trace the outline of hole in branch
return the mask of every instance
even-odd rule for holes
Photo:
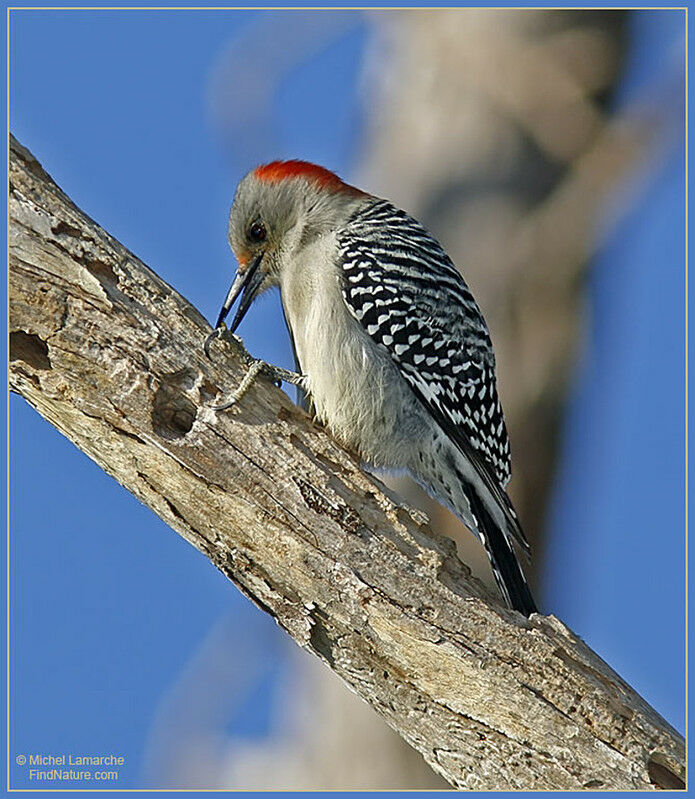
[[[190,399],[183,393],[182,388],[191,384],[192,378],[189,370],[183,370],[179,372],[164,376],[160,385],[155,393],[152,408],[152,426],[155,433],[163,438],[174,440],[182,438],[191,430],[196,416],[196,407]]]
[[[664,754],[656,752],[651,754],[647,766],[650,781],[659,788],[666,790],[684,790],[686,787],[684,779],[685,775],[678,774],[675,770],[681,770]]]
[[[10,360],[13,361],[21,360],[36,370],[48,370],[52,368],[51,362],[48,356],[48,345],[38,335],[25,333],[27,332],[18,330],[10,332]]]

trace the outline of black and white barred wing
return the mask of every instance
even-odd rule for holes
[[[504,488],[511,477],[511,460],[508,436],[496,388],[494,356],[486,324],[463,278],[436,240],[415,220],[385,201],[377,201],[355,215],[339,240],[344,279],[343,294],[350,311],[374,341],[387,350],[418,398],[422,401],[445,432],[465,453],[508,517],[515,536],[524,547],[528,547]]]

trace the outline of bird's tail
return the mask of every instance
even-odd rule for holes
[[[510,606],[526,616],[538,611],[513,547],[511,537],[502,530],[488,511],[483,501],[474,489],[467,492],[471,509],[476,521],[478,530],[491,562],[494,575],[502,594]]]

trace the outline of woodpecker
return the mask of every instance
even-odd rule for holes
[[[213,332],[205,342],[206,353],[217,335],[233,336],[254,299],[270,287],[278,287],[300,374],[254,360],[237,390],[218,410],[238,402],[258,373],[298,385],[308,395],[317,418],[343,444],[372,466],[410,472],[432,496],[450,508],[482,540],[505,603],[527,616],[537,610],[515,551],[515,543],[528,554],[530,548],[505,489],[511,477],[510,445],[496,386],[495,358],[487,325],[464,279],[436,239],[419,222],[387,201],[359,190],[322,167],[302,161],[276,161],[251,170],[238,185],[230,212],[229,241],[239,266]],[[239,295],[241,300],[228,332],[224,322]]]

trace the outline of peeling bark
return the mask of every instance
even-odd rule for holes
[[[243,375],[240,353],[219,348],[215,364],[204,359],[201,346],[210,326],[193,307],[83,213],[58,188],[26,149],[12,139],[10,158],[10,386],[97,463],[205,555],[303,647],[317,655],[455,787],[478,789],[627,789],[685,786],[684,740],[568,628],[553,616],[527,618],[497,605],[456,556],[453,542],[430,529],[423,514],[403,506],[276,387],[260,378],[234,413],[216,414],[206,406]]]

